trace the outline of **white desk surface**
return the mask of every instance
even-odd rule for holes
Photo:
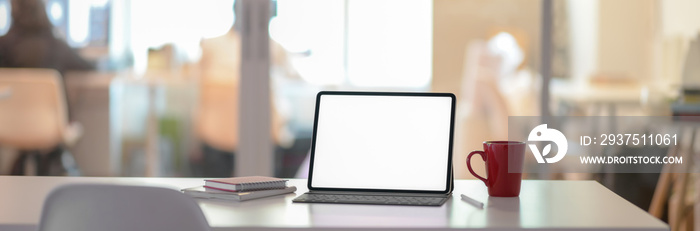
[[[298,187],[297,193],[243,202],[216,200],[198,200],[213,230],[231,230],[243,228],[247,230],[270,230],[284,228],[301,230],[334,228],[338,230],[371,229],[384,230],[413,229],[418,230],[441,230],[471,228],[486,230],[518,230],[522,229],[579,230],[669,230],[668,226],[594,181],[554,181],[524,180],[520,197],[512,198],[501,198],[489,197],[483,182],[475,180],[456,180],[452,198],[440,207],[364,205],[322,204],[291,203],[292,198],[306,191],[306,180],[292,179],[289,183]],[[202,178],[113,178],[91,177],[34,177],[0,176],[0,230],[37,230],[43,200],[50,190],[59,185],[71,183],[97,183],[151,185],[179,189],[203,184]],[[462,192],[485,203],[483,211],[460,200]]]

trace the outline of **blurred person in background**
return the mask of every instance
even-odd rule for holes
[[[484,140],[503,140],[508,139],[509,126],[508,121],[509,116],[537,116],[540,78],[538,74],[528,68],[527,61],[527,35],[514,28],[502,29],[498,28],[488,40],[471,40],[465,50],[461,91],[462,100],[458,101],[455,124],[455,137],[461,137],[461,142],[455,145],[456,160],[464,160],[470,150],[478,149]],[[463,168],[456,168],[455,176],[472,178],[472,176]],[[475,172],[484,172],[483,165],[476,164]],[[482,132],[471,132],[477,130]]]
[[[198,109],[196,113],[196,132],[201,144],[201,152],[194,152],[190,158],[194,176],[203,177],[225,177],[232,176],[235,164],[235,155],[238,145],[239,130],[238,121],[240,76],[241,70],[241,28],[242,24],[237,19],[226,34],[213,38],[201,40],[202,55],[199,63],[202,75],[200,81]],[[270,39],[271,83],[272,86],[276,77],[297,78],[297,73],[289,62],[286,50],[280,45]],[[272,129],[271,134],[276,146],[289,147],[294,141],[294,136],[287,127],[287,114],[278,108],[274,97],[271,97]],[[235,1],[233,5],[234,16],[238,18],[241,8],[240,1]]]
[[[87,70],[94,69],[94,65],[84,59],[63,40],[56,37],[53,30],[53,26],[48,18],[43,1],[39,0],[12,0],[11,9],[12,23],[10,28],[6,35],[0,37],[0,67],[35,68],[50,68],[55,69],[63,75],[66,71],[73,70]]]
[[[47,68],[54,69],[64,75],[66,71],[77,70],[89,70],[95,68],[93,64],[84,59],[63,40],[58,38],[54,33],[54,28],[48,18],[43,0],[11,0],[11,13],[12,21],[10,29],[4,36],[0,37],[0,67],[13,68]],[[47,155],[34,155],[40,165],[51,165],[61,166],[60,159],[64,150],[59,146],[49,151]],[[19,155],[13,163],[11,174],[16,175],[24,173],[24,164],[29,155]],[[55,175],[54,171],[46,172],[39,171],[38,175]]]

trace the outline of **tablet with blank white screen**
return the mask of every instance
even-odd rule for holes
[[[452,141],[455,100],[454,95],[449,93],[398,93],[356,92],[320,92],[317,97],[308,186],[310,190],[381,192],[397,192],[450,194],[452,185]]]

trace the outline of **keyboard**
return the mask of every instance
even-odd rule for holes
[[[352,204],[369,204],[392,205],[403,205],[426,206],[440,206],[450,197],[410,196],[398,196],[376,195],[337,194],[312,194],[306,193],[292,200],[293,202],[304,203],[329,203]]]

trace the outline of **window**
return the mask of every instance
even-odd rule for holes
[[[10,0],[0,0],[0,36],[6,34],[8,31],[10,27],[11,23],[11,7],[9,1]]]
[[[432,67],[432,1],[427,0],[413,1],[390,0],[370,1],[344,0],[278,0],[278,16],[271,21],[270,32],[272,38],[290,52],[305,52],[307,56],[294,60],[294,65],[302,78],[313,84],[355,88],[373,88],[426,89],[430,86]]]

